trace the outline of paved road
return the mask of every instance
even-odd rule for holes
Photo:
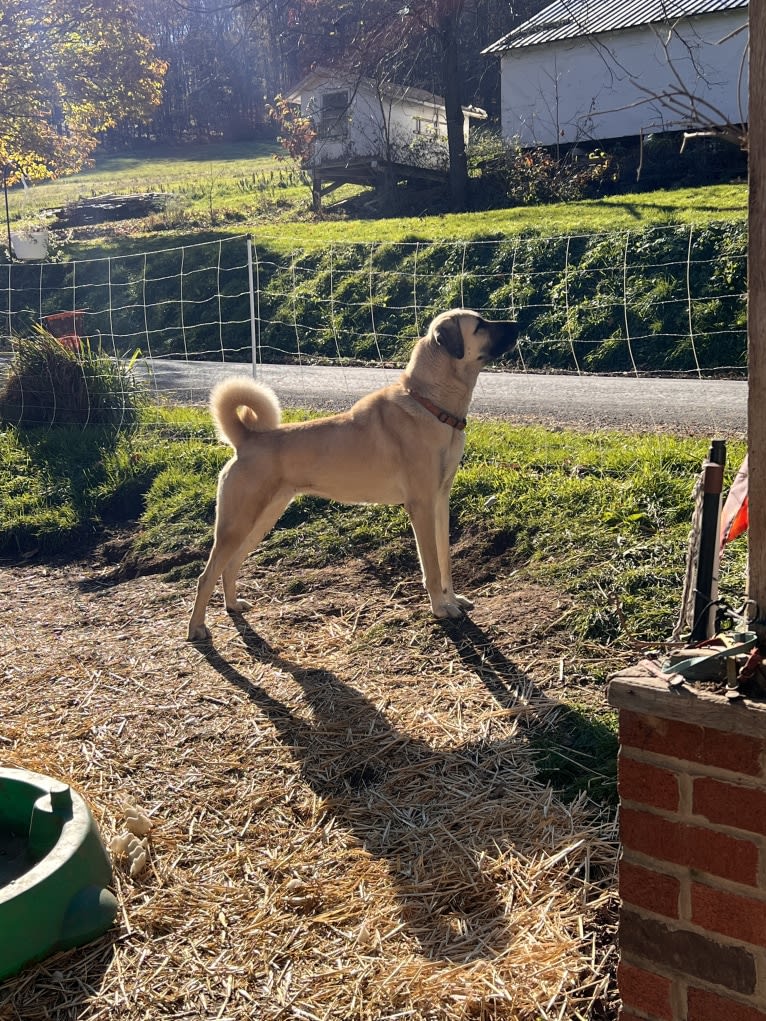
[[[634,431],[655,430],[723,438],[744,437],[746,429],[747,384],[743,381],[528,374],[487,371],[479,377],[470,414],[502,418],[510,421],[567,427],[606,428]],[[365,393],[396,380],[399,369],[317,366],[266,365],[258,367],[256,377],[274,388],[284,406],[332,410],[344,409]],[[247,365],[157,360],[151,367],[155,388],[180,401],[204,403],[211,387],[223,376],[250,371]]]

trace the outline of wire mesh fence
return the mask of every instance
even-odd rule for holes
[[[509,372],[745,379],[746,372],[747,288],[747,232],[745,223],[723,222],[702,227],[677,225],[606,233],[534,236],[444,242],[350,243],[309,250],[286,250],[244,235],[149,252],[61,263],[13,264],[3,267],[0,289],[0,353],[7,366],[15,339],[42,327],[74,341],[74,357],[83,338],[113,359],[133,359],[159,396],[204,402],[218,365],[254,371],[268,365],[399,366],[434,313],[453,306],[471,307],[490,318],[515,318],[522,324],[518,348],[502,367]]]

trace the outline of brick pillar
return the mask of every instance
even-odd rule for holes
[[[641,664],[612,678],[608,702],[619,710],[620,728],[619,776],[621,856],[619,878],[621,905],[619,940],[621,956],[618,977],[622,1006],[620,1021],[766,1021],[766,703],[728,702],[724,697],[687,687],[673,688]]]

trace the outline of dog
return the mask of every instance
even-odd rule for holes
[[[366,395],[345,412],[300,423],[280,424],[281,410],[272,390],[244,376],[224,380],[211,392],[210,407],[218,437],[236,450],[219,474],[213,547],[198,583],[188,630],[189,641],[209,639],[205,611],[220,576],[227,611],[237,614],[252,608],[236,594],[236,578],[244,560],[274,525],[296,494],[309,494],[345,503],[404,505],[415,535],[423,582],[436,618],[457,618],[473,606],[469,599],[454,592],[449,543],[449,494],[465,445],[466,416],[478,374],[489,362],[514,348],[519,330],[514,321],[488,321],[475,311],[458,308],[437,315],[414,347],[408,363],[397,382]]]

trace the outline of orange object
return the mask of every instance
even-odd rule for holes
[[[746,456],[733,482],[723,507],[721,518],[721,527],[720,542],[721,548],[729,542],[741,535],[747,530],[749,521],[748,498],[748,459]]]
[[[85,309],[67,311],[49,314],[40,318],[47,331],[58,340],[67,349],[75,352],[80,350],[81,344],[81,333]]]

